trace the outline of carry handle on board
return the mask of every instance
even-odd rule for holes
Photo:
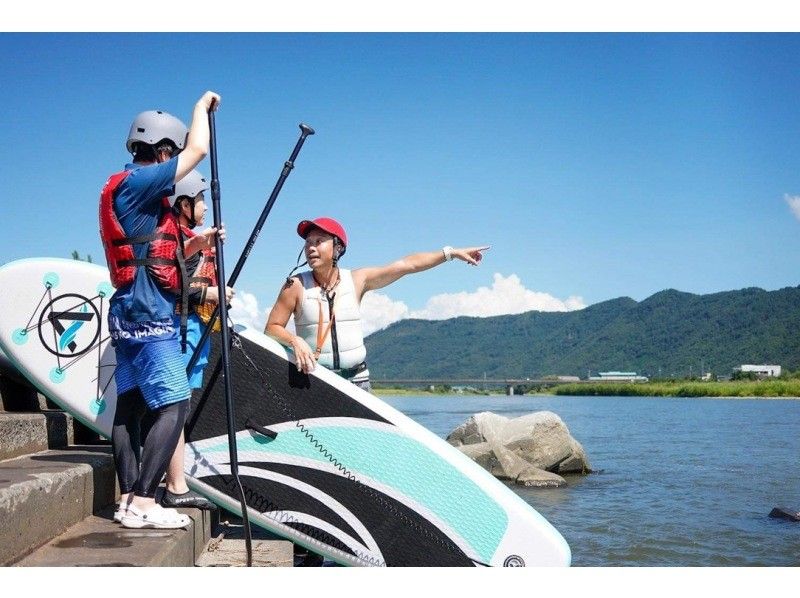
[[[270,429],[259,424],[251,418],[248,418],[245,424],[246,428],[271,439],[277,438],[278,433]]]

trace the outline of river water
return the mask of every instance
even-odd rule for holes
[[[568,487],[549,489],[510,487],[544,516],[561,532],[571,546],[574,566],[800,566],[800,524],[767,517],[772,508],[779,505],[800,512],[800,400],[523,396],[390,396],[381,398],[443,438],[472,414],[487,410],[509,417],[545,410],[558,414],[585,449],[594,473],[584,476],[568,476]]]

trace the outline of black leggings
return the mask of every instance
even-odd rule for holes
[[[148,410],[139,389],[135,388],[118,396],[112,434],[112,445],[121,495],[133,492],[136,496],[153,498],[160,482],[166,471],[177,444],[187,416],[190,402],[187,400],[174,403],[153,411]],[[139,449],[142,445],[141,458]]]

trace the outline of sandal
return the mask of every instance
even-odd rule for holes
[[[139,529],[145,528],[166,529],[178,529],[187,527],[191,523],[191,519],[187,516],[179,513],[173,509],[165,509],[157,504],[145,512],[131,505],[128,508],[127,513],[121,520],[122,526],[126,528]]]
[[[121,523],[122,519],[127,515],[128,510],[127,506],[118,505],[113,515],[113,521],[116,523]]]
[[[121,501],[118,505],[113,515],[113,521],[116,523],[121,523],[123,517],[127,514],[128,508],[130,504],[130,498],[123,504]]]

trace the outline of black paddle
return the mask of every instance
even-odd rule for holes
[[[252,557],[251,534],[245,496],[239,477],[234,408],[230,372],[230,346],[229,331],[227,326],[221,326],[223,378],[227,416],[228,437],[231,474],[239,493],[244,533],[246,543],[247,563],[248,567],[252,566]],[[208,112],[210,135],[211,189],[214,225],[218,230],[222,225],[220,198],[220,191],[217,162],[216,139],[214,108],[213,103]],[[218,282],[218,291],[220,299],[218,306],[223,322],[227,322],[227,305],[225,300],[226,280],[224,269],[223,244],[219,236],[215,234],[216,263]],[[212,320],[208,330],[214,325]],[[194,365],[190,364],[189,371]],[[195,350],[195,356],[199,355]],[[198,347],[202,345],[202,340]]]
[[[289,158],[286,162],[270,196],[236,264],[228,282],[228,286],[234,285],[254,245],[284,183],[294,167],[294,163],[307,137],[315,133],[314,129],[307,125],[300,123],[301,134]],[[220,304],[215,308],[199,342],[196,347],[187,367],[187,374],[191,372],[195,366],[200,355],[199,349],[206,341],[220,313]],[[220,299],[225,297],[224,290],[226,286],[220,286]],[[227,309],[222,316],[222,321],[227,323]],[[214,176],[212,172],[212,200],[214,189]],[[216,260],[221,263],[221,256]],[[213,157],[212,158],[212,169],[214,168]],[[214,226],[219,226],[216,221]]]

